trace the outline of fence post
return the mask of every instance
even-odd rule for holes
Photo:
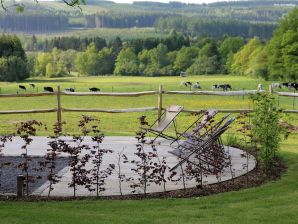
[[[57,121],[60,126],[62,122],[62,117],[61,113],[62,115],[61,100],[61,93],[60,86],[57,86]]]
[[[272,94],[273,93],[273,89],[271,83],[269,86],[269,93]]]
[[[158,122],[160,122],[160,120],[162,113],[162,101],[163,87],[162,85],[159,85],[158,100]]]
[[[17,197],[23,197],[24,195],[24,176],[22,175],[18,175],[17,178]]]

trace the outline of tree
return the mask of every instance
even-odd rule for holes
[[[7,82],[19,81],[23,80],[29,77],[26,61],[25,61],[19,57],[15,56],[10,56],[8,57],[1,57],[0,60],[0,81],[9,81]]]
[[[115,67],[114,74],[117,75],[137,75],[138,73],[139,62],[137,57],[133,50],[130,48],[125,48],[121,50],[117,57]]]
[[[174,63],[174,68],[178,71],[186,71],[187,68],[191,66],[191,65],[195,60],[198,55],[198,49],[194,47],[182,47],[180,51],[178,51],[175,62]]]
[[[253,54],[253,53],[257,48],[262,47],[262,45],[261,41],[257,38],[252,38],[247,44],[241,48],[241,50],[237,52],[234,56],[234,62],[231,67],[232,73],[240,75],[244,75],[247,74],[247,70],[249,69],[249,62]]]
[[[98,53],[94,44],[92,43],[86,48],[88,49],[84,52],[78,55],[76,62],[76,66],[78,69],[80,73],[87,75],[98,75],[99,61]]]
[[[298,25],[297,19],[298,13],[298,9],[296,8],[287,15],[287,16],[282,19],[277,30],[274,35],[269,42],[267,47],[268,51],[268,65],[269,77],[272,79],[278,79],[276,78],[287,80],[298,80],[298,67],[297,63],[298,57],[297,53],[298,47],[298,37],[297,33]]]

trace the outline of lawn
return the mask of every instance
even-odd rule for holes
[[[71,87],[75,87],[77,91],[87,92],[89,87],[98,87],[103,91],[112,92],[127,92],[151,90],[157,90],[159,85],[163,85],[164,90],[189,90],[189,88],[180,86],[180,82],[188,80],[194,82],[199,80],[204,90],[211,90],[212,84],[227,83],[231,84],[234,90],[251,89],[256,89],[258,83],[262,83],[267,90],[269,83],[260,80],[244,77],[218,75],[216,76],[198,76],[184,78],[178,77],[160,77],[156,78],[140,77],[117,77],[113,76],[95,77],[64,78],[51,80],[47,79],[40,80],[35,79],[22,83],[28,87],[28,83],[35,83],[40,92],[44,86],[50,86],[55,87],[60,85],[62,89]],[[108,109],[148,107],[157,107],[157,96],[129,97],[78,97],[62,96],[62,107],[69,108],[104,108]],[[197,110],[211,108],[226,109],[249,108],[253,107],[248,97],[230,96],[225,97],[219,96],[204,96],[164,95],[163,102],[163,107],[173,104],[182,105],[187,109],[192,109]],[[100,118],[102,122],[102,130],[108,135],[133,135],[137,129],[138,125],[138,117],[143,114],[147,115],[150,121],[156,120],[157,112],[148,112],[144,113],[107,114],[105,113],[86,113]],[[56,107],[56,96],[45,96],[43,97],[13,98],[0,98],[1,110],[12,110],[52,108]],[[0,133],[12,132],[16,123],[30,119],[36,119],[43,122],[49,127],[55,122],[56,116],[55,112],[46,114],[6,115],[0,115]],[[77,129],[76,124],[80,118],[81,113],[71,113],[67,112],[62,114],[62,118],[66,123],[65,130],[69,133],[76,133]],[[1,93],[16,93],[19,83],[0,83]],[[182,129],[191,123],[195,117],[189,114],[183,114],[179,116],[178,125]],[[280,97],[280,107],[287,109],[292,109],[292,99],[283,97]],[[297,123],[298,115],[292,115],[288,118]],[[41,130],[40,135],[49,133]],[[27,92],[34,91],[30,88]]]
[[[296,133],[282,143],[281,155],[289,168],[279,181],[267,183],[260,187],[199,198],[161,200],[157,199],[137,201],[130,200],[126,201],[113,201],[89,199],[79,201],[21,202],[0,202],[0,223],[4,224],[64,223],[78,224],[91,223],[195,223],[298,223],[298,181],[298,134]],[[74,87],[79,91],[87,91],[89,87],[98,87],[105,91],[135,91],[154,90],[158,88],[159,84],[163,84],[165,90],[181,90],[186,88],[180,86],[180,82],[187,80],[201,82],[203,89],[210,90],[211,84],[222,83],[230,83],[234,89],[256,89],[257,83],[262,83],[268,88],[269,82],[249,78],[218,75],[219,76],[201,76],[184,78],[176,77],[151,78],[131,77],[89,77],[48,80],[29,80],[25,85],[31,82],[37,84],[39,91],[44,86],[55,86],[59,85],[63,88]],[[157,96],[147,96],[136,98],[88,97],[62,97],[62,105],[66,107],[119,108],[157,106]],[[176,96],[172,95],[164,97],[164,107],[171,104],[179,104],[191,109],[222,108],[247,108],[252,106],[247,98],[237,97]],[[140,113],[118,114],[111,115],[102,113],[94,114],[102,120],[102,130],[109,135],[133,135],[137,128],[137,119]],[[55,97],[39,97],[35,98],[0,98],[1,110],[44,108],[55,107]],[[55,120],[55,113],[50,114],[18,115],[0,115],[0,127],[2,133],[7,133],[12,130],[16,122],[28,119],[35,119],[40,120],[49,125]],[[76,133],[75,123],[79,120],[80,113],[63,113],[63,119],[69,123],[65,128],[69,133]],[[0,83],[2,93],[16,93],[18,83]],[[194,117],[188,114],[183,114],[178,121],[180,128],[185,127]],[[291,109],[292,105],[292,99],[280,97],[280,107]],[[298,125],[298,115],[288,115],[287,119]],[[152,121],[156,116],[156,112],[146,113]],[[46,134],[43,130],[40,134]]]

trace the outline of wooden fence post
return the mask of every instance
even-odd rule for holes
[[[57,86],[57,121],[60,126],[62,122],[62,115],[61,100],[61,93],[60,86]]]
[[[269,86],[269,93],[272,94],[273,93],[273,89],[271,83]]]
[[[23,197],[24,195],[24,176],[22,175],[18,175],[17,178],[17,197]]]
[[[162,85],[159,85],[158,100],[158,122],[160,122],[160,120],[162,113],[162,101],[163,87]]]

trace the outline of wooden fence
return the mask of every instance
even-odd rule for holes
[[[49,96],[53,95],[57,97],[57,108],[42,109],[20,110],[10,110],[8,111],[0,110],[0,114],[23,114],[44,113],[48,113],[57,112],[57,120],[60,124],[62,121],[62,112],[90,112],[113,113],[125,113],[138,112],[153,111],[157,111],[157,116],[160,117],[162,113],[163,107],[163,95],[167,94],[172,95],[176,94],[179,95],[203,95],[226,96],[243,96],[257,93],[260,91],[254,90],[230,91],[226,92],[216,91],[164,91],[162,85],[160,85],[157,91],[129,92],[124,93],[116,92],[71,92],[61,91],[60,86],[57,87],[57,91],[51,93],[47,92],[41,93],[34,93],[12,94],[0,94],[0,98],[19,97],[26,97]],[[157,107],[133,108],[118,109],[82,108],[66,108],[62,107],[61,98],[62,95],[69,96],[95,96],[100,97],[100,96],[123,97],[138,97],[152,95],[157,95]],[[275,92],[269,87],[269,93],[275,94],[279,96],[292,97],[294,99],[298,97],[298,93],[282,92]],[[252,112],[252,109],[218,109],[219,112],[224,113],[231,113]],[[204,110],[192,110],[184,109],[183,112],[194,113],[198,113]],[[283,113],[298,113],[298,110],[284,110]],[[293,106],[295,101],[293,99]]]

